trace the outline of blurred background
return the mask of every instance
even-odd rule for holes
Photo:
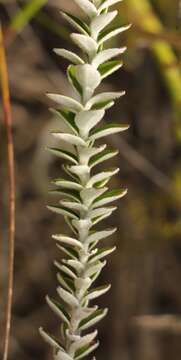
[[[126,45],[129,49],[124,57],[124,68],[106,80],[102,86],[106,90],[126,90],[127,95],[107,112],[106,119],[130,124],[130,130],[126,133],[107,139],[110,145],[119,149],[119,156],[113,162],[121,168],[120,174],[111,182],[113,187],[126,186],[129,190],[128,196],[119,202],[119,210],[111,219],[107,220],[107,225],[119,226],[119,230],[110,243],[117,245],[117,251],[108,260],[108,265],[102,273],[99,283],[112,282],[112,290],[99,301],[100,306],[109,306],[109,316],[99,324],[99,333],[101,345],[97,353],[98,360],[175,360],[181,358],[181,222],[180,214],[181,206],[181,60],[181,5],[178,0],[126,0],[117,6],[119,13],[116,22],[122,24],[133,23],[131,30],[114,40],[114,46]],[[70,28],[61,17],[60,9],[81,14],[72,0],[33,0],[29,1],[11,0],[0,0],[0,18],[4,31],[9,70],[12,105],[16,168],[16,216],[15,281],[10,360],[18,360],[52,359],[51,351],[39,336],[38,327],[43,326],[53,333],[59,335],[59,322],[47,306],[44,299],[47,293],[55,295],[56,283],[55,270],[52,263],[55,258],[61,259],[51,238],[52,233],[68,231],[62,218],[51,213],[46,209],[46,205],[50,200],[47,194],[51,178],[61,174],[61,163],[47,153],[45,147],[53,143],[48,131],[56,128],[57,123],[47,109],[51,104],[44,94],[48,92],[58,92],[71,95],[72,91],[67,82],[65,74],[67,62],[57,57],[51,50],[55,47],[75,48],[69,38]],[[3,328],[7,275],[7,221],[8,201],[6,142],[5,129],[1,120],[0,127],[0,192],[1,236],[4,240],[0,275],[1,333]],[[0,112],[0,119],[3,119],[2,106]]]

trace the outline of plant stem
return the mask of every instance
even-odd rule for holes
[[[14,150],[12,128],[12,120],[10,99],[8,74],[6,56],[4,46],[2,29],[0,24],[0,78],[2,93],[2,100],[4,112],[4,123],[6,128],[7,136],[7,144],[8,166],[9,195],[9,225],[8,246],[9,250],[8,259],[8,287],[7,298],[6,315],[5,334],[4,349],[3,360],[7,360],[8,356],[9,346],[10,333],[11,321],[11,315],[13,294],[14,262],[14,254],[15,232],[15,180],[14,157]]]

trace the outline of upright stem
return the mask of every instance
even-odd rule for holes
[[[3,41],[3,35],[1,25],[0,27],[0,78],[2,93],[2,100],[4,112],[4,122],[7,134],[7,144],[8,166],[8,171],[9,193],[9,227],[8,244],[9,248],[8,261],[8,287],[7,300],[6,313],[5,334],[4,347],[3,360],[8,360],[9,342],[10,337],[11,317],[13,290],[14,264],[14,255],[15,221],[15,180],[14,157],[13,135],[12,132],[12,120],[10,100],[9,85],[7,65],[5,51]]]

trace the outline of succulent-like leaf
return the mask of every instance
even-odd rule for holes
[[[107,309],[98,309],[100,310],[95,310],[95,312],[82,320],[81,321],[79,324],[79,329],[81,330],[85,330],[94,325],[98,322],[104,317],[105,317],[108,311]]]
[[[90,34],[90,30],[86,23],[84,22],[79,18],[77,18],[77,17],[66,12],[62,12],[62,15],[69,23],[71,25],[76,29],[82,33],[84,34],[88,34],[88,35]]]
[[[99,46],[103,44],[107,41],[111,39],[113,37],[121,33],[126,31],[127,30],[132,26],[130,25],[125,25],[127,26],[118,27],[120,28],[115,27],[110,29],[106,29],[106,30],[101,32],[98,38],[98,40]]]
[[[89,110],[92,108],[93,109],[97,109],[106,108],[108,103],[113,105],[114,104],[114,100],[118,99],[120,97],[125,95],[125,91],[121,91],[123,92],[111,92],[103,93],[96,95],[89,100],[86,105],[86,109]]]
[[[89,0],[74,0],[74,1],[85,13],[87,15],[91,18],[94,17],[96,17],[97,13],[98,13],[96,8],[94,4]]]
[[[90,59],[93,59],[97,52],[98,46],[97,42],[89,36],[87,35],[73,33],[72,35],[71,33],[71,38],[76,45],[84,52],[87,54]]]
[[[70,324],[70,320],[71,320],[69,315],[67,311],[64,309],[63,305],[56,301],[52,299],[50,299],[47,295],[46,299],[48,304],[52,311],[60,317],[62,321],[63,321],[69,325]]]
[[[127,130],[129,127],[128,125],[114,124],[110,123],[112,124],[107,124],[105,125],[101,128],[97,128],[91,132],[90,139],[94,141],[103,137],[110,135]]]
[[[127,129],[127,125],[107,123],[102,126],[98,127],[105,114],[105,110],[109,109],[119,97],[123,96],[126,92],[96,92],[102,80],[119,69],[122,65],[121,59],[116,60],[115,57],[120,56],[127,48],[103,49],[104,43],[116,35],[126,30],[129,26],[111,28],[107,27],[117,15],[117,11],[109,11],[109,7],[116,4],[122,0],[73,0],[82,9],[86,16],[85,22],[78,16],[63,12],[63,16],[78,32],[71,34],[71,40],[83,51],[83,57],[63,48],[54,50],[56,54],[68,60],[70,64],[67,69],[67,77],[71,86],[75,93],[72,97],[59,94],[48,94],[49,98],[58,104],[58,109],[52,110],[61,124],[56,131],[52,131],[52,135],[60,142],[60,146],[49,149],[52,154],[64,160],[62,167],[65,173],[65,178],[58,178],[51,182],[57,187],[50,192],[59,196],[58,205],[48,206],[50,210],[63,216],[73,234],[69,236],[62,234],[53,235],[57,248],[67,256],[64,260],[54,262],[58,272],[57,277],[59,285],[57,291],[60,298],[60,303],[47,297],[48,305],[62,321],[61,330],[61,343],[41,329],[40,332],[44,338],[53,348],[53,360],[81,360],[95,350],[99,343],[94,341],[98,331],[83,335],[83,331],[96,324],[106,315],[107,309],[100,309],[96,306],[90,307],[89,302],[106,293],[111,285],[91,289],[92,285],[100,274],[107,261],[103,259],[114,251],[116,247],[97,248],[98,243],[111,235],[115,232],[115,228],[96,231],[95,225],[112,214],[116,207],[108,205],[126,194],[126,190],[109,190],[108,184],[113,175],[118,174],[118,168],[96,171],[96,165],[114,157],[119,151],[106,148],[106,144],[97,147],[96,140]]]
[[[69,111],[64,111],[60,109],[52,109],[51,107],[50,111],[60,120],[67,125],[67,126],[71,131],[71,133],[73,133],[77,135],[79,134],[79,132],[74,120],[75,118],[75,114]]]
[[[78,102],[72,98],[65,96],[57,94],[52,94],[48,93],[47,95],[49,98],[57,103],[63,107],[61,108],[68,109],[74,113],[76,113],[83,110],[83,106]]]
[[[54,52],[58,55],[68,60],[72,63],[76,65],[83,64],[84,64],[84,61],[76,54],[72,52],[65,49],[60,49],[61,48],[57,49],[54,49]]]
[[[127,47],[125,47],[121,48],[107,49],[100,52],[96,55],[92,62],[93,65],[97,68],[102,64],[106,62],[114,57],[118,57],[116,56],[120,55],[125,52],[126,48]]]
[[[116,150],[107,149],[100,153],[92,157],[89,162],[90,167],[92,168],[97,165],[103,162],[112,158],[118,154],[118,151]]]
[[[93,38],[93,39],[97,40],[97,38],[100,32],[116,17],[118,12],[115,10],[116,11],[106,13],[104,14],[98,15],[100,16],[95,17],[91,23],[91,34]]]

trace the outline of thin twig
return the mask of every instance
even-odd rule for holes
[[[11,320],[11,316],[13,293],[14,263],[15,223],[15,180],[14,157],[13,135],[12,132],[12,120],[10,99],[9,86],[8,72],[7,67],[6,56],[4,46],[2,29],[0,24],[0,78],[2,94],[2,100],[4,112],[4,121],[6,129],[7,135],[7,145],[8,167],[9,195],[9,224],[8,247],[8,289],[7,296],[6,315],[5,332],[4,349],[3,360],[7,360],[8,356],[10,336]]]

